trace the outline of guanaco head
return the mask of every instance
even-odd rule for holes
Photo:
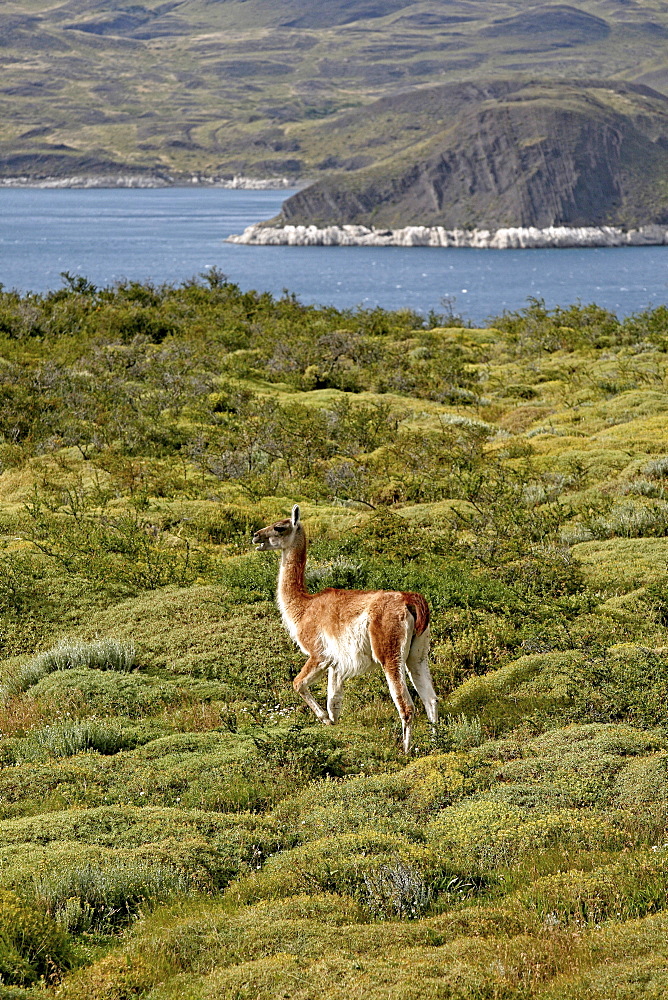
[[[252,541],[259,551],[264,551],[273,549],[284,550],[294,546],[298,536],[303,535],[303,529],[300,522],[300,511],[299,506],[295,505],[292,510],[292,514],[290,518],[283,519],[259,530],[252,536]]]

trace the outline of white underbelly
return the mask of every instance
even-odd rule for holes
[[[374,663],[371,648],[367,615],[362,615],[344,628],[339,635],[333,636],[323,631],[320,632],[320,643],[321,655],[327,666],[333,668],[343,681],[361,674],[368,670]]]

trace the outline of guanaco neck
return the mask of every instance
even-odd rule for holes
[[[303,530],[297,535],[294,546],[282,551],[278,580],[278,600],[282,610],[286,611],[292,619],[300,617],[311,597],[306,590],[304,580],[307,547],[305,535]]]

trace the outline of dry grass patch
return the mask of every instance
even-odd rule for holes
[[[52,710],[47,704],[17,696],[9,699],[0,705],[0,735],[14,737],[23,737],[29,732],[42,726],[48,721],[52,714]]]

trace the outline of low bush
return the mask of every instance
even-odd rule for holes
[[[422,813],[430,808],[436,796],[448,800],[455,795],[463,777],[456,771],[455,765],[441,773],[432,762],[433,758],[425,757],[410,767],[391,774],[350,777],[343,781],[319,781],[284,799],[272,812],[272,818],[280,827],[292,832],[292,841],[286,838],[286,846],[319,839],[369,831],[388,836],[396,835],[416,844],[424,843]],[[431,783],[433,774],[438,773],[438,781]]]
[[[662,749],[630,760],[618,773],[611,788],[611,800],[613,804],[631,812],[647,814],[653,810],[662,816],[668,805],[668,752]]]
[[[466,750],[480,745],[483,741],[483,732],[479,717],[468,717],[462,713],[457,716],[447,715],[445,720],[441,720],[431,734],[430,743],[433,750],[444,752],[456,750]]]
[[[598,539],[606,539],[615,537],[634,538],[665,537],[668,533],[668,503],[664,500],[655,500],[640,504],[618,503],[612,508],[607,516],[591,516],[582,518],[580,525],[584,536],[579,540]]]
[[[599,815],[589,815],[577,809],[557,809],[551,812],[534,808],[528,809],[491,797],[456,804],[444,811],[428,824],[426,831],[430,843],[441,855],[459,859],[459,864],[470,864],[472,873],[487,875],[522,861],[530,852],[541,851],[557,846],[564,851],[618,849],[626,843],[626,834],[611,820]]]
[[[301,780],[329,777],[341,777],[348,771],[344,751],[330,734],[314,726],[305,727],[294,725],[285,731],[266,732],[257,730],[253,738],[264,766],[285,769],[294,779]]]
[[[432,894],[421,873],[400,861],[390,864],[383,864],[376,871],[365,873],[363,877],[365,903],[372,915],[378,920],[397,919],[417,919],[425,913],[430,905]]]
[[[637,853],[589,872],[576,871],[556,874],[537,881],[531,888],[520,894],[520,898],[526,905],[536,909],[543,920],[548,918],[556,924],[598,924],[607,919],[626,920],[664,910],[668,905],[668,849],[662,848]]]
[[[167,837],[175,839],[201,836],[216,846],[216,850],[223,850],[224,845],[237,845],[244,849],[245,843],[261,845],[263,851],[268,852],[281,836],[278,824],[270,818],[252,813],[219,813],[181,808],[123,805],[105,805],[82,810],[77,808],[0,821],[0,843],[6,845],[24,843],[48,844],[52,841],[75,841],[112,847],[135,847],[162,840]]]
[[[68,670],[79,670],[84,668],[125,672],[131,671],[135,664],[135,650],[133,645],[113,639],[104,639],[89,642],[81,641],[63,641],[51,649],[34,657],[23,665],[5,680],[1,692],[6,698],[25,691],[36,684],[43,678],[54,672]]]
[[[32,697],[42,703],[60,707],[61,712],[69,711],[77,715],[107,716],[117,714],[135,718],[151,714],[179,701],[184,697],[186,684],[181,687],[170,680],[136,673],[125,674],[73,668],[67,671],[58,671],[47,675],[37,682],[31,692]]]
[[[368,830],[313,840],[305,845],[283,851],[267,860],[259,872],[237,879],[227,890],[226,897],[231,903],[245,904],[285,897],[300,892],[331,892],[352,896],[358,899],[365,899],[365,875],[374,877],[381,865],[405,864],[418,871],[429,868],[424,877],[442,874],[440,868],[433,872],[434,858],[426,850],[397,835],[391,836]]]
[[[272,592],[271,600],[260,600],[256,589],[246,591],[208,584],[186,588],[170,588],[144,593],[91,615],[87,625],[90,630],[112,632],[125,642],[135,642],[146,673],[164,678],[166,683],[176,680],[187,698],[192,678],[211,680],[211,693],[216,688],[215,700],[252,702],[257,706],[296,701],[291,693],[291,679],[298,671],[297,663],[303,661],[282,624]],[[258,587],[252,580],[253,566],[262,578],[263,564],[267,564],[274,587],[277,567],[271,555],[264,559],[253,553],[246,561],[249,589]],[[220,566],[237,565],[238,559],[220,559]]]
[[[650,727],[665,723],[668,694],[668,656],[665,649],[655,650],[628,643],[613,647],[599,656],[592,656],[570,668],[568,690],[570,704],[567,709],[567,717],[573,720],[604,722],[623,721],[639,727]]]
[[[126,860],[113,865],[101,866],[90,864],[69,867],[37,879],[34,888],[35,898],[53,919],[73,933],[92,929],[107,930],[124,925],[136,918],[142,910],[176,895],[187,895],[193,891],[193,881],[176,869],[142,862]]]
[[[114,804],[171,807],[221,812],[236,812],[267,807],[289,791],[289,778],[277,782],[274,774],[257,766],[258,754],[251,739],[248,735],[212,732],[166,737],[152,741],[134,750],[122,751],[113,757],[90,753],[44,762],[25,763],[0,769],[0,815],[8,818],[46,810],[60,810],[78,805],[90,807]]]
[[[666,487],[661,479],[638,477],[626,483],[622,484],[619,491],[623,494],[630,494],[652,498],[666,500]]]
[[[484,730],[499,735],[536,714],[551,716],[561,713],[569,698],[568,691],[569,670],[572,664],[582,660],[582,654],[575,651],[566,651],[526,655],[482,676],[468,679],[446,699],[444,709],[454,717],[479,718]]]
[[[651,479],[663,479],[668,478],[668,455],[664,455],[651,460],[641,468],[640,473],[645,476]]]
[[[651,649],[632,643],[618,644],[607,649],[589,651],[585,648],[525,656],[483,676],[469,679],[445,701],[445,706],[453,715],[478,716],[485,730],[498,735],[522,721],[529,721],[541,728],[556,722],[622,722],[641,727],[653,727],[666,721],[665,707],[668,690],[665,648]]]
[[[28,986],[41,980],[53,983],[72,964],[73,952],[67,933],[53,918],[41,909],[29,904],[11,892],[0,890],[0,979],[2,983]]]
[[[666,741],[660,732],[638,730],[622,724],[573,725],[560,729],[550,729],[530,740],[525,738],[520,745],[515,737],[508,740],[508,750],[503,753],[503,744],[498,748],[500,760],[494,762],[490,756],[495,746],[491,743],[471,752],[469,757],[481,756],[478,788],[487,790],[487,796],[508,805],[554,812],[564,809],[605,808],[613,801],[612,792],[616,776],[628,766],[633,758],[641,759],[653,751],[665,749]],[[490,769],[485,770],[483,763],[486,759]]]
[[[107,721],[90,719],[86,720],[50,725],[33,733],[32,739],[38,748],[46,751],[50,756],[57,757],[73,756],[81,752],[92,751],[105,755],[112,755],[133,744],[132,737],[125,734],[121,729]]]

